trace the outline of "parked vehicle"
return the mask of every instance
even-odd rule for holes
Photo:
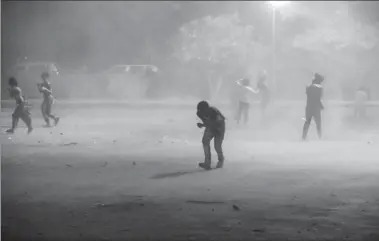
[[[154,81],[158,68],[153,65],[115,65],[110,68],[102,73],[100,79],[100,83],[99,84],[103,90],[105,90],[108,96],[125,99],[138,99],[146,97],[151,81]]]

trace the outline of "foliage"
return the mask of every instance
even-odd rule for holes
[[[207,60],[214,63],[224,63],[231,57],[239,56],[243,53],[245,55],[252,51],[253,30],[252,26],[245,26],[241,25],[237,14],[232,14],[228,15],[223,15],[215,17],[208,16],[203,18],[191,21],[180,28],[179,38],[179,48],[175,55],[183,61],[187,61],[195,59]]]
[[[302,3],[298,2],[293,4],[292,6],[282,13],[288,19],[307,20],[309,23],[302,33],[298,33],[293,39],[293,47],[322,53],[326,53],[336,50],[341,50],[345,48],[355,48],[358,50],[366,50],[374,48],[376,46],[378,39],[378,24],[369,24],[357,21],[351,15],[352,10],[349,2],[329,2],[325,4],[321,2],[312,2]]]

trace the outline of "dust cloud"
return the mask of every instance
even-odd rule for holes
[[[168,103],[186,103],[193,108],[198,100],[206,99],[224,111],[232,128],[242,128],[234,124],[237,106],[235,96],[236,80],[248,77],[253,88],[257,85],[259,73],[266,69],[271,98],[264,117],[260,112],[260,94],[251,95],[249,130],[271,131],[282,138],[297,138],[303,122],[305,103],[305,87],[311,83],[314,73],[319,72],[325,76],[324,89],[325,110],[323,120],[325,131],[333,138],[346,138],[346,134],[359,139],[361,131],[369,129],[377,117],[376,108],[367,107],[368,116],[364,119],[354,118],[354,99],[357,88],[365,87],[372,101],[378,97],[378,86],[374,76],[377,60],[371,50],[354,48],[342,48],[342,42],[354,41],[349,34],[354,27],[343,23],[352,20],[345,13],[348,6],[341,3],[308,5],[320,13],[319,19],[308,11],[305,3],[295,3],[278,11],[275,21],[275,35],[273,35],[272,9],[265,3],[217,4],[212,3],[136,2],[103,2],[97,1],[63,2],[2,2],[2,99],[7,99],[7,78],[13,75],[18,79],[26,97],[30,99],[41,98],[35,87],[43,71],[50,71],[55,98],[62,101],[95,100],[120,101],[162,101]],[[337,8],[340,20],[335,21],[345,39],[336,39],[335,34],[322,23],[334,20],[329,16]],[[338,48],[332,51],[322,41],[319,32],[330,33]],[[367,37],[374,34],[367,29]]]

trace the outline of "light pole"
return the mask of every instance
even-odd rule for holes
[[[273,11],[272,18],[272,79],[273,89],[275,93],[277,88],[276,75],[276,10],[281,7],[290,3],[290,1],[268,1],[268,2],[271,6]]]

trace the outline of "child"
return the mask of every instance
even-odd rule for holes
[[[237,125],[240,121],[243,114],[244,118],[244,122],[246,126],[249,119],[249,110],[250,106],[249,99],[249,95],[252,93],[258,93],[257,91],[250,87],[250,80],[246,78],[236,81],[237,85],[240,87],[238,95],[238,109],[236,115]]]
[[[205,101],[200,101],[197,106],[197,116],[201,119],[203,123],[196,123],[199,128],[205,127],[205,129],[202,140],[203,148],[204,150],[205,160],[203,163],[199,163],[199,167],[200,167],[206,170],[211,170],[211,157],[210,142],[214,137],[214,147],[217,153],[218,157],[218,162],[216,168],[222,168],[224,163],[224,158],[223,154],[222,145],[225,133],[225,117],[217,108],[209,106],[209,104]]]
[[[366,103],[368,99],[368,95],[364,87],[362,86],[356,91],[355,96],[354,114],[355,118],[365,118],[366,114]]]
[[[270,100],[270,95],[269,90],[266,84],[266,73],[265,71],[258,77],[257,90],[261,95],[261,100],[260,105],[262,116],[263,116],[268,105]]]
[[[54,97],[52,95],[52,89],[50,84],[48,80],[49,76],[49,74],[45,72],[41,75],[43,82],[39,84],[37,84],[38,88],[38,89],[43,95],[43,101],[41,105],[41,111],[47,127],[50,127],[50,119],[48,118],[52,118],[54,121],[54,125],[57,125],[59,121],[59,117],[57,117],[52,114],[51,113],[51,109],[54,101]]]
[[[10,96],[16,100],[16,107],[12,115],[12,128],[9,129],[5,132],[12,134],[13,134],[15,130],[17,127],[19,119],[21,118],[24,122],[28,128],[28,134],[32,132],[33,128],[32,129],[32,124],[31,115],[29,111],[25,105],[26,105],[25,99],[22,95],[22,91],[20,87],[18,87],[18,83],[16,79],[12,77],[9,80],[9,92]]]
[[[312,118],[314,118],[316,124],[317,132],[319,139],[321,139],[322,132],[321,113],[321,112],[324,108],[322,101],[323,91],[322,83],[324,79],[324,77],[317,73],[316,73],[313,80],[311,85],[307,86],[306,89],[307,100],[305,112],[305,122],[303,128],[303,132],[302,139],[305,140],[307,136],[308,131]]]

